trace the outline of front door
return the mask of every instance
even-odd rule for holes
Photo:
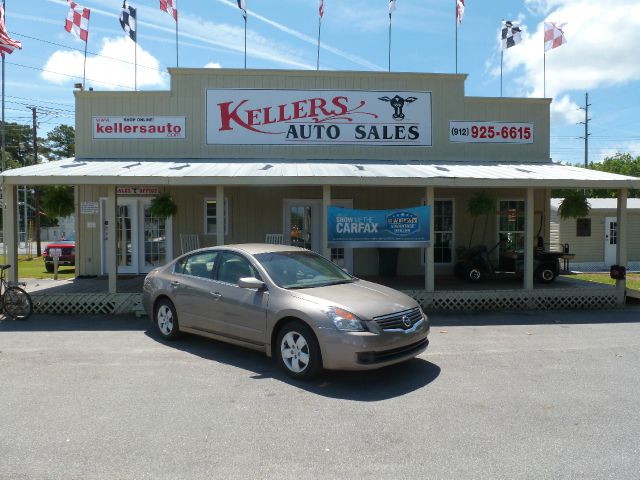
[[[285,207],[285,231],[284,238],[286,244],[303,248],[322,254],[321,224],[322,220],[322,200],[291,200],[287,199],[284,203]],[[346,268],[349,272],[353,272],[353,249],[347,248],[330,248],[331,260],[342,268]],[[352,209],[353,201],[349,200],[332,200],[331,205]]]
[[[616,252],[618,236],[617,233],[617,217],[605,217],[605,232],[604,255],[605,266],[610,266],[616,264]]]
[[[162,219],[152,216],[150,212],[151,198],[118,197],[117,201],[116,226],[117,272],[124,274],[135,274],[148,273],[154,268],[165,264],[172,259],[172,218]],[[102,274],[108,274],[107,249],[107,240],[112,231],[106,221],[106,209],[107,201],[103,198],[100,203],[101,207],[101,225],[103,229],[101,238],[102,262]]]

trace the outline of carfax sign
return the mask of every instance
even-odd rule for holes
[[[206,91],[206,136],[208,145],[365,145],[388,146],[432,146],[431,93],[414,91],[363,91],[247,89],[211,89]]]
[[[427,247],[430,243],[430,207],[425,206],[393,210],[356,210],[337,207],[328,207],[328,243],[330,247],[389,247],[404,248]]]

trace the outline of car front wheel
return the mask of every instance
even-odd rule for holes
[[[315,376],[321,371],[322,365],[320,350],[318,342],[314,333],[308,326],[300,322],[292,322],[285,325],[278,333],[276,345],[276,356],[279,366],[290,376],[294,378],[306,380]]]
[[[160,334],[164,339],[173,340],[179,336],[179,330],[178,317],[173,303],[167,299],[161,299],[156,305],[154,311],[154,318],[155,324]]]

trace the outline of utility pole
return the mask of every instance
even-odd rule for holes
[[[36,256],[40,257],[42,253],[41,250],[40,218],[39,193],[39,186],[35,184],[34,189],[35,217],[35,221],[36,249]],[[32,107],[33,121],[33,132],[34,154],[34,165],[37,165],[38,161],[38,148],[37,125],[37,111],[36,107]]]
[[[591,105],[588,100],[589,96],[588,91],[585,95],[585,106],[578,108],[585,111],[585,122],[580,122],[577,124],[583,124],[585,130],[584,137],[577,137],[579,138],[583,138],[585,143],[584,150],[584,164],[585,168],[588,168],[588,159],[589,159],[588,155],[589,135],[590,137],[589,128],[589,122],[592,118],[589,118],[589,108]]]

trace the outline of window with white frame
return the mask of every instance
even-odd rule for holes
[[[216,235],[217,219],[217,200],[214,198],[204,198],[204,235]],[[229,217],[228,212],[228,199],[224,198],[224,229],[225,235],[228,235],[228,221]]]
[[[500,244],[499,249],[501,251],[508,250],[513,251],[524,250],[525,235],[524,231],[525,227],[525,200],[499,200],[499,209],[498,232]]]
[[[432,247],[434,250],[434,263],[439,264],[449,264],[453,262],[454,228],[454,201],[450,199],[444,200],[435,200],[432,211],[434,218],[434,231],[432,237]],[[426,249],[422,249],[421,264],[425,265]],[[421,203],[425,204],[424,199]]]
[[[433,209],[434,221],[434,236],[433,240],[434,258],[435,263],[447,264],[453,262],[454,226],[454,211],[453,200],[435,200]]]

